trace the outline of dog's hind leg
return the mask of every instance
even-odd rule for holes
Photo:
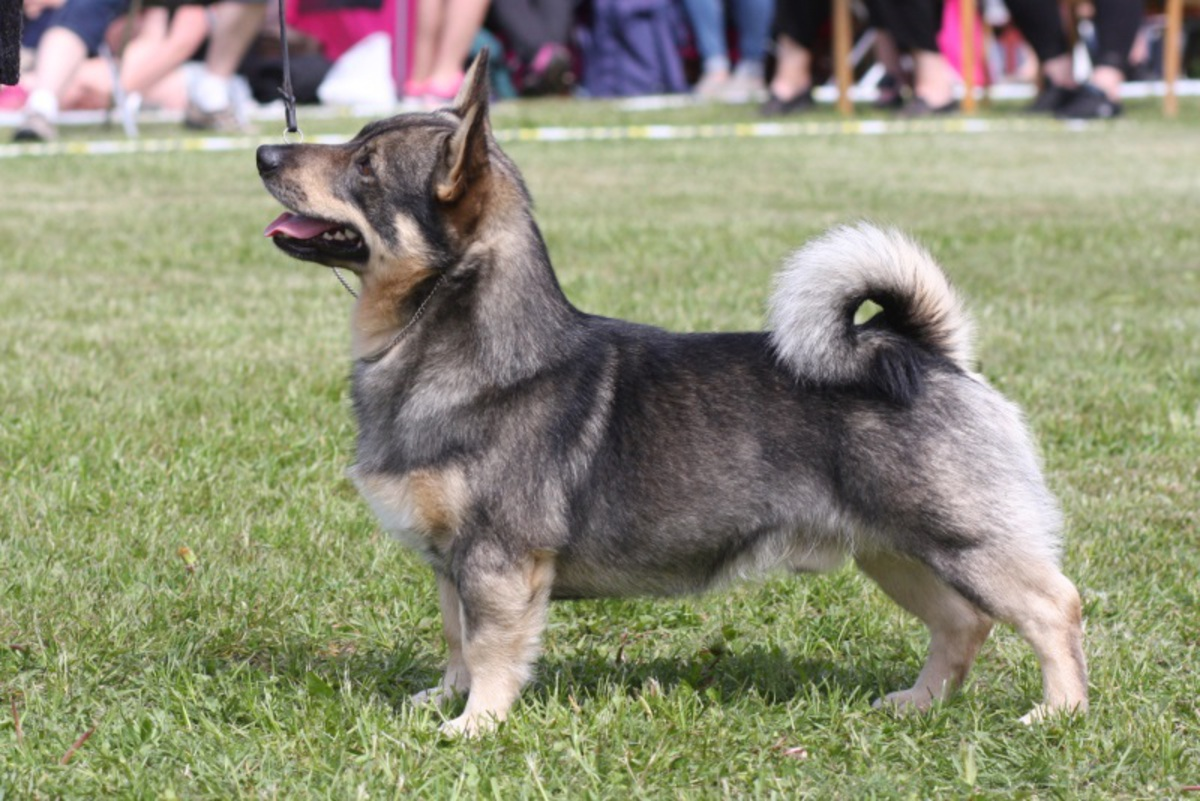
[[[948,697],[960,687],[992,627],[992,619],[942,581],[926,566],[912,559],[887,553],[873,553],[856,556],[857,564],[898,604],[922,620],[930,630],[929,655],[913,687],[892,693],[874,703],[876,707],[887,705],[903,709],[927,710],[934,702]]]
[[[946,581],[971,597],[997,619],[1009,624],[1030,644],[1039,661],[1043,679],[1043,701],[1022,718],[1023,723],[1033,723],[1055,713],[1085,712],[1087,708],[1087,670],[1082,644],[1082,613],[1080,597],[1074,584],[1063,575],[1050,557],[1033,555],[1006,542],[1007,547],[965,549],[956,553],[940,552],[933,557],[932,567]]]
[[[985,560],[972,571],[971,591],[978,592],[980,601],[996,618],[1006,622],[1032,647],[1042,670],[1042,702],[1021,718],[1021,723],[1035,723],[1055,712],[1087,712],[1087,663],[1084,656],[1084,627],[1079,592],[1051,560],[1032,561],[1005,559]]]
[[[530,554],[514,563],[506,559],[476,559],[471,569],[459,572],[457,585],[463,608],[463,657],[470,679],[470,691],[463,715],[444,724],[442,732],[471,736],[488,729],[504,719],[524,684],[529,680],[545,626],[554,571],[554,557],[547,553]]]
[[[411,700],[417,704],[433,703],[440,706],[455,695],[465,695],[470,689],[470,675],[463,655],[462,634],[462,608],[458,593],[452,580],[439,572],[437,579],[439,602],[443,624],[443,632],[447,643],[449,656],[447,668],[440,684],[413,695]]]

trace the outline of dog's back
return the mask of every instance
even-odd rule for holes
[[[519,173],[491,137],[481,58],[452,110],[374,125],[346,146],[263,148],[258,157],[265,184],[291,209],[267,229],[282,249],[300,258],[354,270],[363,285],[354,313],[354,404],[360,427],[355,481],[384,524],[423,552],[436,573],[451,659],[443,683],[421,699],[469,693],[466,711],[446,728],[471,733],[504,716],[531,672],[550,597],[694,591],[725,578],[773,568],[828,570],[850,555],[890,596],[930,626],[930,656],[912,688],[886,696],[886,704],[924,708],[960,685],[995,618],[1012,624],[1032,645],[1044,669],[1044,700],[1029,716],[1087,707],[1078,593],[1057,568],[1059,516],[1019,412],[971,370],[969,324],[940,268],[906,238],[867,226],[840,229],[804,249],[784,268],[772,305],[773,333],[682,335],[585,314],[571,307],[556,282]],[[859,326],[854,311],[869,298],[884,310]]]

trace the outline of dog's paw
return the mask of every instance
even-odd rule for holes
[[[926,688],[914,688],[893,692],[873,702],[873,708],[878,709],[889,709],[901,713],[920,713],[928,711],[933,705],[936,699]]]
[[[439,685],[419,692],[410,696],[410,702],[416,706],[422,706],[429,705],[441,707],[450,701],[454,694],[446,691],[441,685]]]
[[[1027,726],[1032,726],[1041,723],[1055,712],[1044,704],[1037,704],[1026,714],[1019,719],[1019,722]]]
[[[488,733],[495,730],[498,724],[497,719],[491,715],[469,715],[465,713],[463,715],[445,722],[440,726],[439,730],[442,735],[449,738],[474,738]]]
[[[1081,715],[1088,710],[1086,701],[1073,706],[1065,704],[1049,704],[1041,703],[1036,705],[1026,714],[1020,718],[1019,722],[1027,726],[1038,725],[1052,720],[1067,718],[1077,715]]]

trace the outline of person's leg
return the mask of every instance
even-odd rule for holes
[[[739,58],[723,97],[728,102],[747,102],[763,92],[765,69],[764,64],[766,47],[770,33],[771,19],[773,12],[772,0],[734,0],[734,11],[737,19]]]
[[[453,98],[462,82],[464,66],[474,38],[482,26],[487,9],[487,0],[448,0],[445,11],[445,20],[439,35],[431,69],[429,86],[431,93],[439,97]]]
[[[417,10],[416,33],[413,52],[412,71],[404,90],[405,95],[416,97],[424,94],[432,73],[435,57],[444,17],[444,0],[419,0]]]
[[[188,5],[179,7],[168,21],[165,8],[148,8],[145,13],[146,19],[142,29],[126,48],[121,57],[121,82],[126,93],[144,93],[152,86],[169,75],[196,53],[208,34],[208,15],[201,6]]]
[[[545,41],[566,47],[570,41],[572,28],[575,18],[575,0],[539,0],[537,7],[542,20],[543,34]]]
[[[528,64],[533,61],[540,47],[549,41],[548,24],[541,11],[542,4],[536,4],[531,0],[493,0],[488,15],[489,24],[502,35],[522,64]],[[550,3],[544,5],[551,6],[556,4]]]
[[[59,97],[59,108],[68,110],[85,109],[106,109],[111,105],[113,84],[111,65],[103,58],[89,58],[84,61],[76,71]]]
[[[64,27],[56,26],[49,29],[42,38],[37,51],[35,72],[36,84],[32,89],[27,106],[28,111],[42,115],[53,122],[56,118],[64,91],[88,56],[88,45],[75,31]]]
[[[728,80],[731,66],[725,39],[725,21],[722,0],[685,0],[684,4],[691,22],[693,33],[702,61],[702,74],[694,90],[698,96],[706,98],[718,97]]]
[[[901,54],[894,38],[888,29],[876,26],[873,49],[876,60],[885,68],[886,74],[879,84],[879,95],[875,103],[877,108],[895,109],[903,107],[904,88],[911,84],[902,65]]]
[[[777,65],[770,87],[773,94],[784,99],[789,99],[812,88],[811,69],[811,51],[801,45],[785,34],[781,34],[777,43]]]
[[[776,35],[776,69],[768,90],[768,99],[759,110],[767,117],[803,111],[813,107],[811,66],[813,46],[825,21],[830,13],[830,4],[808,0],[778,0],[773,25]]]
[[[1091,80],[1113,102],[1119,101],[1129,55],[1143,17],[1143,7],[1138,0],[1095,0],[1096,12],[1095,24],[1097,37],[1098,53]]]
[[[766,47],[769,39],[774,5],[772,0],[734,0],[734,9],[738,31],[739,55],[739,65],[748,64],[754,66],[761,77]]]
[[[203,70],[192,90],[191,102],[204,114],[216,114],[232,107],[231,80],[246,53],[261,29],[266,9],[265,2],[240,2],[229,0],[211,6],[211,30]]]
[[[917,101],[921,101],[930,111],[951,110],[954,103],[953,87],[954,83],[954,71],[940,51],[934,50],[916,50],[913,55],[914,59],[914,94]]]
[[[1058,4],[1044,0],[1006,0],[1013,23],[1032,48],[1040,63],[1045,80],[1054,87],[1070,88],[1075,86],[1069,44]]]
[[[55,122],[65,93],[88,56],[98,50],[109,24],[125,10],[127,0],[71,0],[57,11],[53,21],[38,43],[34,74],[25,108],[25,120],[13,136],[19,140],[45,140],[56,138]]]
[[[913,100],[902,112],[909,115],[953,111],[956,107],[953,96],[954,72],[938,48],[936,37],[942,21],[942,0],[883,0],[879,5],[899,47],[912,52],[914,64]]]
[[[776,69],[768,89],[768,98],[759,111],[766,116],[778,116],[806,110],[813,107],[811,70],[812,58],[811,50],[799,43],[786,33],[780,33],[776,41]]]

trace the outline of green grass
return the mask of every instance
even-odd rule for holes
[[[438,739],[436,713],[408,706],[406,696],[435,682],[443,655],[433,579],[417,559],[383,536],[341,472],[352,459],[353,431],[347,392],[347,296],[325,271],[283,258],[259,234],[279,209],[258,184],[250,153],[0,159],[0,798],[465,797],[1175,797],[1200,780],[1200,159],[1193,101],[1180,122],[1163,122],[1147,103],[1113,126],[1022,133],[509,145],[538,202],[538,215],[567,293],[583,309],[686,330],[759,328],[772,273],[784,254],[832,223],[865,217],[907,228],[931,247],[972,302],[984,373],[1026,409],[1068,519],[1065,569],[1085,597],[1092,714],[1031,729],[1016,723],[1041,691],[1032,652],[1007,629],[991,638],[964,693],[923,718],[872,711],[870,700],[915,678],[925,650],[924,630],[851,570],[804,580],[780,578],[701,598],[557,604],[536,678],[499,734],[470,744]],[[604,117],[605,105],[534,104],[498,110],[497,125],[703,121],[703,111]],[[64,766],[59,763],[77,737],[95,729]],[[194,573],[176,553],[185,545],[197,557]]]

